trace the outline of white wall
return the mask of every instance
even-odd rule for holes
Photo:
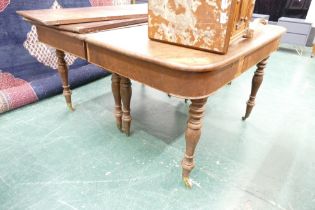
[[[307,21],[313,23],[313,27],[315,27],[315,0],[312,0],[308,13],[306,19]]]

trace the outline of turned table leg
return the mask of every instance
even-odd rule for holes
[[[114,97],[115,105],[115,115],[117,128],[122,131],[122,108],[121,103],[120,86],[120,81],[121,79],[119,75],[114,73],[112,75],[112,92]]]
[[[257,69],[254,74],[252,81],[252,85],[250,97],[248,101],[247,102],[246,113],[244,117],[241,118],[244,120],[245,120],[249,117],[252,110],[255,104],[255,100],[258,90],[262,83],[264,74],[264,70],[266,66],[268,58],[265,58],[265,59],[258,63],[257,65]]]
[[[194,161],[194,157],[195,149],[198,143],[200,138],[201,132],[202,123],[201,120],[204,114],[205,109],[205,105],[207,101],[207,98],[205,98],[201,99],[191,100],[191,104],[189,108],[189,117],[185,134],[186,144],[186,150],[181,164],[182,166],[182,174],[183,180],[185,185],[190,188],[192,187],[192,183],[189,177],[190,173],[194,167],[195,165]]]
[[[131,119],[130,110],[130,102],[132,94],[131,83],[130,79],[120,76],[120,93],[123,106],[122,113],[123,111],[122,118],[122,130],[128,137],[130,134],[130,128],[132,117]]]
[[[58,71],[60,75],[62,81],[63,93],[64,96],[68,107],[71,111],[74,111],[74,109],[72,105],[71,95],[71,91],[70,86],[68,80],[68,68],[65,59],[65,54],[64,52],[60,50],[56,50],[56,54],[58,61]]]

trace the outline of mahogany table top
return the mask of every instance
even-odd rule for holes
[[[147,24],[139,26],[133,26],[94,33],[85,34],[81,34],[62,31],[53,27],[37,25],[38,36],[40,41],[53,47],[73,54],[113,72],[142,83],[175,96],[190,99],[206,97],[238,76],[245,71],[265,58],[278,49],[280,41],[281,35],[285,32],[284,28],[277,26],[257,24],[254,25],[255,30],[254,37],[250,39],[241,39],[231,45],[227,54],[223,55],[182,47],[150,40],[147,35]]]
[[[90,44],[135,58],[158,64],[175,70],[200,72],[216,70],[231,63],[240,58],[252,53],[258,49],[279,38],[285,30],[281,27],[270,25],[257,25],[255,28],[255,33],[253,39],[247,39],[245,38],[231,44],[228,53],[224,55],[197,50],[155,41],[148,39],[148,25],[141,25],[143,26],[131,27],[106,31],[86,35],[85,38],[86,43]]]
[[[269,25],[255,24],[255,36],[250,39],[243,39],[236,42],[231,45],[227,54],[223,55],[192,49],[159,42],[148,39],[147,30],[147,25],[137,26],[117,29],[84,35],[84,40],[86,48],[86,57],[88,61],[103,67],[108,70],[119,74],[175,96],[190,99],[203,98],[210,95],[215,91],[243,73],[245,71],[267,57],[278,48],[281,36],[286,30],[281,27]]]
[[[114,15],[123,19],[130,14],[136,15],[141,13],[146,13],[147,4],[116,7],[83,8],[54,11],[50,10],[26,11],[18,12],[25,18],[29,19],[37,27],[38,37],[40,41],[60,50],[71,53],[112,72],[137,81],[175,96],[191,99],[202,98],[208,96],[215,91],[267,57],[278,48],[281,36],[286,30],[282,27],[257,23],[251,25],[255,32],[253,38],[240,39],[231,44],[227,53],[223,55],[192,49],[150,40],[148,36],[148,28],[147,24],[113,29],[84,34],[84,31],[91,32],[90,29],[108,26],[94,20],[105,20],[109,17],[115,19]],[[87,18],[82,20],[82,14],[87,14]],[[87,24],[83,22],[91,22]]]

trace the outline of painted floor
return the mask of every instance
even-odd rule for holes
[[[132,135],[128,138],[116,129],[113,113],[113,101],[110,88],[110,77],[106,78],[77,89],[73,91],[73,99],[76,111],[71,113],[66,109],[63,96],[57,96],[0,116],[0,210],[34,209],[38,210],[109,209],[131,209],[135,210],[150,209],[174,209],[249,210],[315,210],[315,60],[305,56],[300,56],[283,49],[272,56],[267,67],[264,82],[258,94],[256,106],[247,122],[240,121],[245,111],[245,103],[249,94],[253,69],[234,81],[231,86],[225,86],[209,98],[200,142],[198,146],[196,160],[197,165],[191,176],[194,181],[194,188],[190,191],[182,185],[180,163],[184,149],[184,133],[188,107],[183,100],[168,97],[162,93],[134,82],[132,104]]]

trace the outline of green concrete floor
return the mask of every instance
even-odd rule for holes
[[[103,79],[75,90],[73,96],[76,111],[72,113],[67,111],[63,97],[60,95],[2,115],[0,119],[0,210],[35,209],[41,210],[54,209],[66,210],[81,209],[135,209],[168,209],[255,210],[315,210],[315,204],[315,75],[315,60],[286,51],[279,51],[272,56],[267,67],[264,82],[258,95],[257,104],[250,118],[245,122],[241,121],[249,93],[253,69],[234,81],[231,86],[225,86],[209,98],[201,139],[198,147],[196,160],[197,166],[191,175],[194,181],[194,187],[191,191],[184,187],[181,181],[180,161],[183,155],[184,145],[184,133],[188,106],[181,100],[174,98],[169,99],[165,94],[133,82],[132,112],[133,120],[131,137],[128,138],[117,130],[112,112],[113,102],[110,87],[110,77]]]

